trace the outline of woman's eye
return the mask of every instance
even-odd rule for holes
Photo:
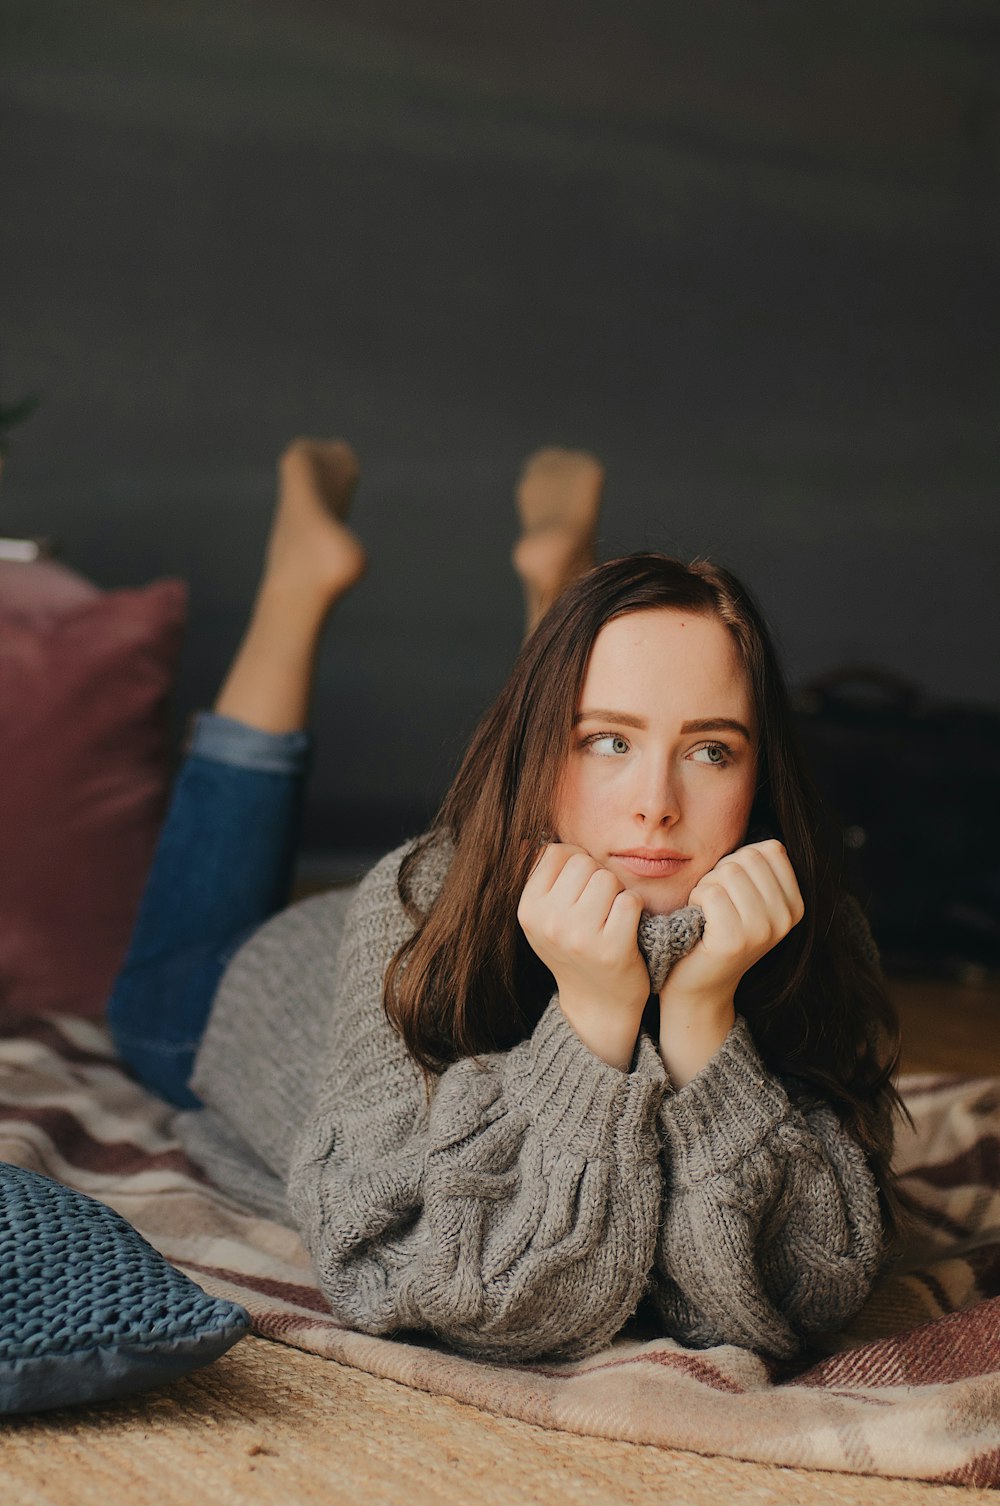
[[[724,744],[710,744],[695,750],[692,757],[699,761],[715,766],[723,766],[729,762],[730,756],[730,751]]]
[[[588,740],[588,748],[600,756],[619,756],[629,751],[629,743],[623,736],[615,734],[600,734]]]

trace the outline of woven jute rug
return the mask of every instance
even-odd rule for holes
[[[246,1342],[180,1391],[136,1399],[134,1420],[120,1410],[110,1431],[147,1427],[182,1395],[198,1395],[198,1416],[244,1406],[240,1396],[261,1396],[295,1436],[311,1436],[317,1408],[335,1405],[338,1430],[355,1408],[370,1429],[372,1386],[402,1397],[405,1416],[418,1406],[454,1420],[456,1405],[492,1437],[521,1425],[534,1440],[545,1427],[545,1451],[611,1449],[608,1459],[634,1455],[678,1468],[676,1449],[735,1460],[978,1487],[1000,1484],[1000,1094],[996,1082],[934,1078],[910,1079],[906,1088],[916,1127],[900,1146],[900,1163],[924,1215],[909,1267],[884,1282],[851,1330],[792,1377],[777,1378],[757,1356],[731,1347],[695,1352],[658,1337],[625,1334],[603,1354],[570,1365],[497,1366],[462,1358],[432,1344],[368,1338],[339,1328],[327,1312],[298,1239],[288,1228],[250,1215],[203,1181],[172,1136],[169,1110],[138,1089],[118,1068],[104,1033],[92,1024],[68,1019],[27,1021],[0,1044],[0,1157],[55,1177],[109,1203],[207,1289],[245,1303],[258,1334],[340,1363],[316,1366],[309,1358]],[[308,1417],[288,1414],[284,1387],[291,1364],[309,1365]],[[37,1419],[8,1428],[6,1449],[49,1424]],[[271,1456],[248,1455],[257,1475]],[[276,1367],[281,1378],[264,1383],[262,1372]],[[67,1436],[89,1425],[78,1419]]]
[[[553,1431],[489,1414],[442,1396],[434,1396],[277,1344],[250,1337],[213,1365],[164,1390],[119,1403],[10,1420],[0,1432],[0,1470],[4,1500],[18,1506],[284,1506],[536,1506],[787,1506],[961,1506],[998,1499],[993,1491],[782,1468]]]

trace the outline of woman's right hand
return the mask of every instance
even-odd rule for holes
[[[650,987],[648,971],[638,947],[637,932],[642,910],[641,900],[580,847],[553,842],[543,849],[522,892],[516,916],[533,950],[555,976],[561,1009],[576,1033],[595,1054],[622,1071],[629,1069]]]

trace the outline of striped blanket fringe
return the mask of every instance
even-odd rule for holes
[[[250,1311],[257,1334],[417,1388],[549,1428],[780,1465],[986,1487],[1000,1487],[1000,1082],[939,1077],[907,1078],[902,1085],[915,1128],[903,1130],[896,1162],[920,1214],[904,1260],[884,1279],[854,1323],[790,1375],[778,1375],[755,1354],[730,1346],[696,1352],[636,1328],[595,1357],[571,1363],[500,1366],[463,1358],[421,1336],[381,1340],[345,1330],[331,1319],[295,1233],[246,1211],[204,1181],[171,1134],[172,1112],[133,1083],[118,1066],[105,1032],[90,1022],[62,1015],[7,1024],[0,1042],[0,1159],[49,1175],[114,1207],[169,1259],[212,1293],[239,1301]]]

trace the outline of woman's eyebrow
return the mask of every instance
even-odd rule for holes
[[[687,721],[683,723],[680,730],[683,735],[694,732],[734,731],[742,735],[749,743],[752,739],[748,728],[738,720],[730,718],[720,717],[714,718]]]
[[[585,720],[599,720],[612,722],[640,729],[645,729],[647,725],[646,720],[633,714],[607,709],[597,708],[579,711],[574,718],[573,726]]]
[[[730,731],[741,734],[748,742],[752,741],[751,734],[745,724],[733,718],[721,717],[713,717],[702,719],[685,721],[679,730],[682,735],[705,732]],[[646,720],[634,714],[611,709],[596,708],[579,711],[574,718],[574,726],[585,720],[599,720],[644,730],[648,724]]]

